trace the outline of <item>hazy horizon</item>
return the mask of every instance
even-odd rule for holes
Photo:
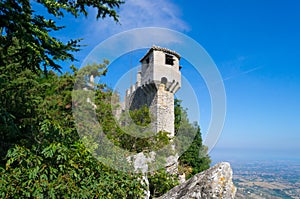
[[[232,164],[234,164],[238,162],[243,163],[247,162],[264,161],[293,161],[300,162],[300,156],[299,158],[300,150],[298,149],[288,149],[284,150],[280,149],[267,149],[269,148],[262,149],[258,149],[232,148],[214,148],[209,154],[212,160],[212,164],[215,164],[219,162],[228,162]]]

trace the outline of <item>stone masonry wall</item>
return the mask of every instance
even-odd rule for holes
[[[131,110],[139,109],[144,105],[148,105],[151,115],[152,128],[154,132],[165,131],[170,133],[170,137],[174,136],[174,94],[165,90],[165,85],[161,83],[157,90],[154,84],[148,85],[143,87],[139,87],[130,95],[126,96],[126,109]]]
[[[170,133],[170,137],[174,137],[174,94],[165,90],[165,86],[164,84],[160,84],[154,99],[150,107],[150,111],[154,114],[154,116],[156,119],[156,132],[163,131],[168,132]]]

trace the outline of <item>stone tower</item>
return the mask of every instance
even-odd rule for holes
[[[152,118],[152,127],[154,132],[165,131],[170,133],[170,137],[174,137],[174,95],[181,86],[181,75],[179,62],[180,60],[180,55],[174,51],[164,48],[153,46],[140,60],[142,65],[140,70],[137,75],[137,80],[136,84],[131,86],[126,92],[125,101],[126,109],[132,110],[137,109],[145,105],[149,107]]]

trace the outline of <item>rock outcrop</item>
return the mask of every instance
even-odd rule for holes
[[[217,164],[211,168],[194,176],[182,184],[175,187],[168,192],[162,196],[157,199],[161,199],[208,199],[212,198],[214,199],[218,198],[219,199],[230,199],[235,197],[236,189],[232,181],[232,170],[229,163],[225,162]]]

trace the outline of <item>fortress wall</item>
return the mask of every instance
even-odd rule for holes
[[[154,99],[150,107],[150,111],[155,115],[156,119],[156,132],[163,131],[169,132],[170,133],[169,137],[174,137],[174,97],[173,93],[171,93],[165,90],[165,86],[164,84],[160,84]]]
[[[156,89],[155,84],[150,84],[150,85],[139,87],[131,95],[127,96],[125,101],[127,102],[126,107],[127,110],[135,110],[140,108],[144,105],[148,105],[151,115],[151,120],[154,132],[165,131],[170,133],[170,137],[174,136],[174,94],[165,90],[165,85],[161,83],[158,89]]]

